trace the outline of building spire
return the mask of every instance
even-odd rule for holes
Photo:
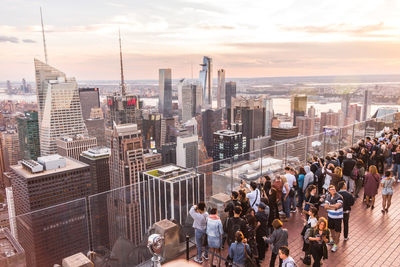
[[[42,13],[42,10],[40,6],[41,25],[42,29],[43,44],[44,46],[45,61],[47,65],[48,63],[48,61],[47,50],[45,37],[44,28]]]
[[[123,67],[122,54],[121,41],[120,28],[119,31],[119,39],[120,55],[120,64],[121,80],[121,85],[122,95],[125,96],[126,94],[126,88],[124,80]]]

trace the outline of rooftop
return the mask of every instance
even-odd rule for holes
[[[215,134],[223,135],[227,136],[238,135],[236,134],[241,134],[241,132],[236,132],[232,130],[228,130],[226,129],[224,130],[219,130],[214,133]]]
[[[111,150],[107,147],[94,147],[87,150],[88,151],[83,151],[81,155],[89,158],[97,158],[106,157],[110,156]]]

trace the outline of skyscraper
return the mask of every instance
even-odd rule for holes
[[[225,107],[225,103],[223,103],[225,99],[225,70],[223,69],[219,69],[218,72],[218,78],[217,97],[217,108]]]
[[[218,109],[214,110],[210,109],[206,109],[208,110],[203,111],[201,115],[201,129],[200,134],[203,140],[209,156],[212,157],[213,143],[213,133],[217,131],[222,129],[222,109]]]
[[[186,168],[194,168],[198,166],[198,136],[196,135],[184,135],[182,136],[178,136],[177,138],[176,151],[176,164],[179,166]]]
[[[150,149],[159,148],[161,145],[161,121],[162,121],[160,113],[156,113],[150,112],[145,111],[143,114],[143,130],[142,134],[144,146],[145,149]]]
[[[88,165],[79,161],[54,154],[46,157],[39,157],[38,161],[28,160],[23,160],[20,165],[12,165],[10,172],[6,173],[12,184],[16,216],[20,216],[16,220],[18,235],[18,240],[25,250],[27,259],[27,266],[50,266],[61,261],[65,257],[88,249],[88,235],[86,209],[86,202],[77,200],[89,195],[91,189],[90,170]],[[57,207],[49,208],[56,205]]]
[[[293,95],[291,99],[291,111],[293,115],[293,125],[296,126],[296,117],[299,116],[305,116],[305,115],[307,111],[307,96],[303,96]]]
[[[343,112],[344,118],[347,118],[349,115],[349,108],[350,104],[351,96],[349,93],[342,95],[341,104],[341,111]]]
[[[370,116],[371,111],[370,108],[370,92],[367,88],[364,92],[363,113],[362,111],[362,121],[366,121]]]
[[[110,174],[110,184],[111,190],[116,189],[108,195],[109,225],[109,230],[111,246],[115,243],[117,239],[121,237],[130,240],[136,245],[141,241],[142,235],[140,231],[140,221],[138,201],[137,186],[133,185],[138,181],[138,172],[145,170],[145,165],[143,159],[143,152],[141,132],[138,128],[136,124],[124,124],[118,125],[114,124],[111,141]]]
[[[91,148],[97,146],[97,142],[96,137],[92,137],[80,135],[75,135],[77,136],[69,136],[61,137],[60,139],[56,140],[57,146],[57,152],[59,155],[73,158],[79,161],[80,155],[83,151],[89,150],[87,149]]]
[[[105,125],[104,116],[102,111],[101,108],[92,108],[91,110],[90,117],[84,121],[87,128],[89,136],[96,137],[98,146],[106,146],[105,129]]]
[[[19,159],[21,159],[19,141],[19,137],[18,133],[14,130],[9,130],[5,132],[2,132],[2,145],[4,158],[5,162],[5,166],[6,170],[10,167],[9,166],[17,164]]]
[[[202,66],[202,70],[200,72],[200,80],[203,90],[203,103],[202,107],[206,109],[208,108],[212,108],[212,90],[213,74],[212,76],[213,69],[212,62],[212,58],[205,56],[203,58],[203,63],[199,65]]]
[[[182,122],[185,122],[191,119],[195,116],[196,112],[196,107],[197,103],[196,102],[196,95],[197,85],[192,83],[187,83],[182,86],[182,99],[184,104],[182,108]]]
[[[271,135],[271,131],[272,125],[271,126],[273,115],[274,115],[273,108],[273,99],[268,96],[263,98],[265,110],[265,136],[269,136]]]
[[[172,116],[172,82],[171,69],[159,69],[159,111],[163,116],[165,118]]]
[[[99,88],[79,88],[79,96],[82,109],[82,115],[84,120],[86,120],[90,118],[90,116],[92,108],[100,108]]]
[[[53,154],[57,152],[56,140],[61,137],[67,135],[75,135],[80,134],[87,135],[87,130],[83,120],[77,84],[75,78],[67,78],[65,74],[47,64],[35,59],[35,64],[37,91],[37,99],[39,110],[39,116],[40,148],[42,156]]]
[[[18,129],[19,142],[20,148],[21,158],[26,159],[31,159],[36,160],[40,155],[39,129],[38,116],[38,112],[34,111],[28,111],[30,112],[25,112],[23,117],[17,117]]]
[[[229,81],[231,82],[227,82],[225,86],[225,105],[227,109],[230,108],[231,108],[232,98],[236,98],[236,82]]]
[[[225,159],[232,158],[236,161],[243,152],[244,154],[242,132],[237,132],[230,130],[220,130],[215,132],[214,133],[214,142],[213,157],[213,161],[219,161]]]

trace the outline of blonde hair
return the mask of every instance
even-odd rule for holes
[[[288,182],[286,176],[280,176],[282,181],[284,182],[282,183],[287,183]]]
[[[341,167],[337,167],[334,169],[334,173],[339,176],[342,177],[342,168]]]
[[[377,174],[378,173],[377,169],[375,165],[371,165],[369,168],[369,173],[373,175]]]
[[[328,225],[327,221],[324,217],[320,217],[318,220],[318,228],[319,230],[319,225],[322,223],[324,223],[324,229],[322,230],[327,230]]]

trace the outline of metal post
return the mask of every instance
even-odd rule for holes
[[[307,158],[308,146],[308,137],[305,137],[305,153],[304,164],[305,166],[307,162]]]
[[[233,157],[230,158],[230,162],[231,168],[230,167],[231,182],[231,193],[233,190],[234,185],[233,187],[234,180],[233,173],[233,161],[234,163]]]
[[[339,128],[339,132],[338,145],[338,150],[342,149],[341,148],[341,144],[342,132],[343,128]]]
[[[326,133],[324,133],[323,138],[323,158],[325,158],[326,143]]]
[[[188,262],[190,258],[189,255],[189,239],[190,239],[189,235],[186,235],[186,259]]]
[[[260,162],[260,176],[263,176],[262,169],[262,148],[260,148],[260,158],[259,156]]]
[[[289,142],[285,142],[285,159],[284,163],[285,161],[285,166],[289,165],[288,164],[287,161],[288,163],[287,155],[288,157],[287,149],[288,151],[288,144],[287,143]]]
[[[353,124],[352,135],[352,139],[350,140],[352,140],[351,144],[352,148],[354,144],[355,132],[355,124]]]

